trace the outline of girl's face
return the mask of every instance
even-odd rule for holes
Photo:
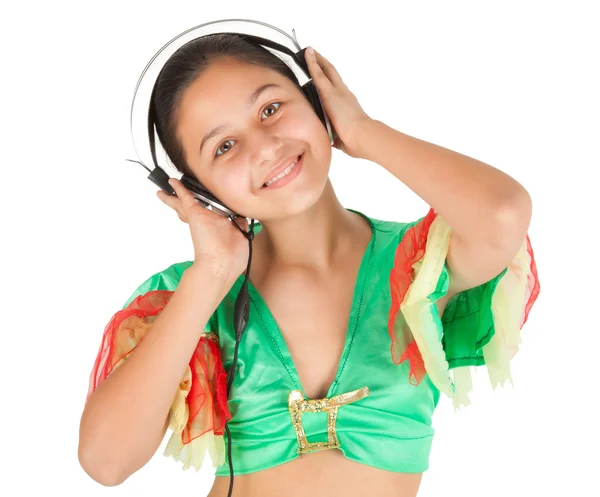
[[[228,207],[246,217],[265,221],[287,217],[306,211],[316,203],[327,183],[331,158],[331,147],[327,131],[302,92],[286,77],[273,70],[241,62],[231,58],[223,58],[213,63],[183,94],[177,124],[177,135],[183,147],[188,165],[201,183]],[[274,169],[281,165],[286,166],[302,154],[303,156],[295,178],[281,188],[265,187],[264,183],[277,174]]]

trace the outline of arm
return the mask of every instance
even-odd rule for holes
[[[368,119],[361,123],[357,148],[359,157],[378,163],[406,185],[432,207],[452,228],[452,236],[448,250],[447,263],[450,274],[450,287],[446,296],[437,303],[441,312],[450,298],[457,293],[484,283],[497,275],[507,266],[519,249],[526,236],[531,217],[531,200],[527,191],[514,179],[496,168],[464,155],[401,133],[379,121]]]
[[[135,349],[130,358],[114,371],[90,396],[81,418],[78,456],[81,466],[93,479],[106,486],[118,485],[147,463],[159,447],[168,425],[170,407],[194,350],[210,317],[231,286],[227,281],[216,279],[208,269],[194,265],[184,273],[174,294],[145,337]]]

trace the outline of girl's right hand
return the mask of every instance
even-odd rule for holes
[[[177,212],[179,219],[189,225],[195,252],[194,264],[209,268],[215,277],[224,278],[229,281],[235,280],[247,267],[249,252],[249,243],[246,237],[232,223],[236,222],[243,231],[248,231],[248,223],[245,217],[240,217],[232,221],[225,217],[202,206],[181,182],[175,178],[171,178],[169,181],[177,196],[172,196],[161,190],[156,193],[159,199]]]

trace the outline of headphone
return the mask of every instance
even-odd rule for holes
[[[158,165],[155,135],[155,122],[152,104],[157,79],[161,69],[172,55],[186,44],[196,39],[213,34],[229,34],[236,35],[250,42],[272,49],[274,54],[284,61],[294,73],[303,92],[326,129],[332,145],[337,137],[323,106],[305,60],[305,49],[298,44],[294,29],[291,36],[278,28],[259,21],[240,19],[226,19],[198,25],[178,35],[161,48],[152,58],[142,73],[135,88],[131,109],[130,124],[133,142],[139,161],[125,159],[142,165],[149,173],[148,179],[170,195],[176,196],[175,191],[168,182],[171,176]],[[240,215],[228,207],[209,191],[195,178],[182,174],[180,181],[203,207],[227,217],[249,241],[249,257],[244,282],[236,299],[234,311],[234,323],[236,338],[233,361],[227,384],[227,397],[229,394],[236,369],[239,344],[248,322],[249,310],[249,299],[247,286],[252,256],[252,241],[254,237],[254,218],[250,222],[248,233],[239,227],[235,221]],[[232,495],[234,475],[231,452],[231,440],[229,426],[225,424],[228,441],[228,456],[230,471],[230,483],[228,497]],[[143,161],[151,159],[155,167],[152,171]],[[170,161],[165,152],[166,163]]]

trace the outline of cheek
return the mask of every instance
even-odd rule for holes
[[[212,184],[217,185],[215,193],[221,200],[235,210],[241,208],[242,210],[246,200],[252,187],[251,182],[250,170],[249,166],[242,161],[237,161],[234,163],[227,164],[223,171],[213,175],[211,179]]]
[[[296,134],[301,134],[303,138],[310,138],[315,139],[320,132],[325,129],[312,107],[308,106],[304,106],[294,114],[294,118],[290,120],[286,127],[296,130]]]
[[[281,135],[293,140],[307,143],[313,156],[321,161],[328,161],[331,157],[331,146],[327,130],[314,111],[311,106],[307,106],[295,114],[293,119],[289,119],[286,123]]]
[[[306,122],[306,141],[310,143],[311,148],[314,155],[322,160],[328,161],[331,157],[331,145],[328,133],[325,127],[316,114],[311,109],[311,117]]]
[[[243,192],[248,190],[248,186],[250,179],[248,166],[241,163],[237,163],[231,167],[228,167],[226,172],[223,173],[218,181],[218,185],[222,185],[222,189],[236,196],[243,195]]]
[[[209,174],[206,170],[196,167],[192,167],[192,171],[206,189],[218,198],[224,203],[229,204],[231,198],[236,196],[235,192],[239,192],[240,185],[241,181],[236,175],[230,172],[213,172]]]

